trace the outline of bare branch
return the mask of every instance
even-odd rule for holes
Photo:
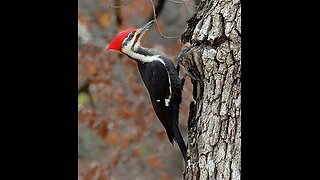
[[[180,38],[180,36],[164,36],[160,30],[160,27],[157,20],[157,17],[154,5],[153,0],[150,0],[151,5],[152,3],[153,13],[153,17],[156,23],[159,34],[160,32],[161,37],[166,39],[173,38]]]
[[[122,23],[122,19],[121,12],[120,8],[116,8],[115,12],[116,16],[116,19],[118,27],[120,27]],[[115,2],[114,2],[117,7],[118,7],[122,6],[120,4],[120,0],[115,0]],[[124,7],[129,1],[129,0],[123,5]]]
[[[124,4],[120,5],[121,4],[112,5],[108,5],[108,7],[113,8],[121,8],[127,5],[131,0],[127,0]]]
[[[184,0],[183,2],[184,6],[187,13],[190,18],[190,13],[189,12],[186,4]]]
[[[163,8],[165,1],[166,0],[159,0],[156,8],[153,1],[154,0],[149,0],[152,6],[153,13],[152,14],[149,19],[150,20],[154,19],[157,26],[158,31],[161,37],[166,39],[175,38],[179,38],[182,36],[167,36],[163,35],[163,34],[160,29],[160,26],[158,22],[157,17],[161,12]],[[124,4],[120,5],[119,0],[115,0],[115,4],[117,5],[108,5],[108,7],[113,8],[118,8],[118,9],[123,7],[127,5],[132,0],[127,0]],[[189,3],[176,1],[170,0],[168,1],[178,4],[184,4],[185,7],[188,14],[190,13],[188,11],[186,5],[190,5],[191,6],[197,7],[196,5]],[[121,13],[117,12],[116,13],[117,17],[117,21],[118,25],[121,25],[121,20],[120,16],[117,16]]]
[[[181,2],[172,0],[167,0],[170,2],[177,4],[182,4],[191,6],[195,7],[199,7],[197,5],[190,3],[186,3],[185,1]]]
[[[162,11],[162,10],[164,6],[165,0],[159,0],[156,7],[155,8],[155,12],[156,16],[159,16]],[[149,17],[149,21],[153,20],[154,19],[154,15],[152,12],[151,15]]]

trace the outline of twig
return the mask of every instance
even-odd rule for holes
[[[190,15],[186,4],[184,0],[183,2],[184,6],[187,13],[190,19]]]
[[[159,6],[159,9],[161,9],[156,11],[156,8],[155,8],[153,0],[149,0],[152,6],[153,12],[153,17],[157,26],[158,31],[161,37],[166,39],[175,38],[179,38],[182,36],[167,36],[163,35],[160,29],[160,26],[157,19],[157,11],[159,15],[159,13],[160,13],[164,3],[164,0],[161,5],[161,1],[158,3],[160,3]],[[108,7],[113,8],[121,8],[127,5],[131,0],[127,0],[124,4],[120,5],[108,5]],[[178,4],[185,4],[185,8],[186,6],[187,5],[198,7],[195,5],[190,3],[174,1],[172,0],[168,0],[171,2]],[[189,15],[187,8],[186,10]]]
[[[127,0],[124,4],[120,5],[108,5],[108,7],[113,8],[121,8],[127,5],[131,0]]]
[[[162,11],[164,6],[165,0],[160,0],[157,2],[157,6],[155,7],[155,11],[157,18],[159,16]],[[152,12],[149,17],[149,20],[147,21],[150,21],[154,19],[154,16],[153,12]]]
[[[167,0],[170,2],[178,4],[182,4],[191,6],[195,7],[199,7],[197,5],[190,3],[186,3],[185,1],[181,2],[172,0]]]
[[[118,27],[121,27],[122,21],[121,13],[121,9],[120,8],[116,8],[115,11],[117,23]],[[120,0],[115,0],[114,2],[117,7],[121,6],[120,5]],[[129,0],[124,4],[125,6],[129,1]]]
[[[161,37],[166,39],[173,38],[180,38],[180,36],[165,36],[161,33],[159,24],[158,23],[157,19],[154,5],[153,0],[149,0],[152,5],[153,11],[153,16],[155,20],[157,27],[159,34],[160,32]]]

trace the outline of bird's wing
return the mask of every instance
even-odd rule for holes
[[[165,66],[160,62],[156,61],[149,64],[154,67],[150,68],[153,69],[151,78],[150,87],[149,91],[153,107],[155,111],[157,116],[165,128],[167,132],[168,137],[171,143],[173,143],[173,135],[174,137],[172,130],[172,110],[170,101],[171,95],[171,84],[169,75],[167,70]]]

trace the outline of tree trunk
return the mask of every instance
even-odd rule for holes
[[[182,36],[181,40],[185,45],[179,57],[188,74],[192,79],[194,100],[190,104],[190,111],[188,123],[188,163],[184,175],[185,179],[199,179],[203,180],[207,179],[228,180],[240,179],[241,167],[241,85],[240,76],[241,78],[241,5],[239,0],[202,0],[195,15],[187,21],[188,27]]]

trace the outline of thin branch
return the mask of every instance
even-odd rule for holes
[[[190,19],[190,13],[189,12],[186,4],[184,0],[183,2],[184,6],[187,13]]]
[[[127,0],[124,4],[120,5],[116,4],[118,5],[108,5],[108,7],[113,8],[121,8],[127,5],[131,0]]]
[[[122,22],[121,9],[119,8],[117,8],[115,9],[116,19],[118,27],[121,27]],[[122,6],[120,4],[120,0],[115,0],[114,2],[117,7],[118,7]],[[129,1],[129,0],[124,4],[125,6]]]
[[[161,37],[166,39],[173,38],[180,38],[180,36],[164,36],[160,30],[160,25],[159,27],[158,21],[156,15],[156,13],[154,5],[153,0],[149,0],[152,5],[153,11],[153,16],[157,26],[158,32],[160,33]]]
[[[190,3],[186,3],[185,1],[181,2],[172,0],[167,0],[170,2],[177,4],[182,4],[191,6],[195,7],[199,7],[197,5]]]
[[[164,0],[160,0],[157,5],[157,11],[156,9],[154,5],[154,4],[153,0],[149,0],[152,6],[153,11],[153,15],[151,15],[150,20],[154,19],[157,26],[158,31],[161,37],[166,39],[175,38],[179,38],[182,36],[167,36],[163,35],[160,29],[160,26],[157,19],[157,15],[159,15],[162,10],[163,6],[165,1]],[[124,4],[120,5],[108,5],[108,7],[113,8],[121,8],[127,5],[131,0],[127,0]],[[184,6],[188,5],[197,7],[196,5],[184,2],[180,2],[171,0],[168,1],[178,4],[184,4]],[[189,14],[187,9],[186,9],[188,14]]]
[[[159,0],[156,7],[155,6],[155,10],[156,16],[159,16],[162,11],[164,6],[165,0]],[[150,21],[154,19],[154,16],[152,12],[150,16],[149,15],[149,20],[147,21]]]

